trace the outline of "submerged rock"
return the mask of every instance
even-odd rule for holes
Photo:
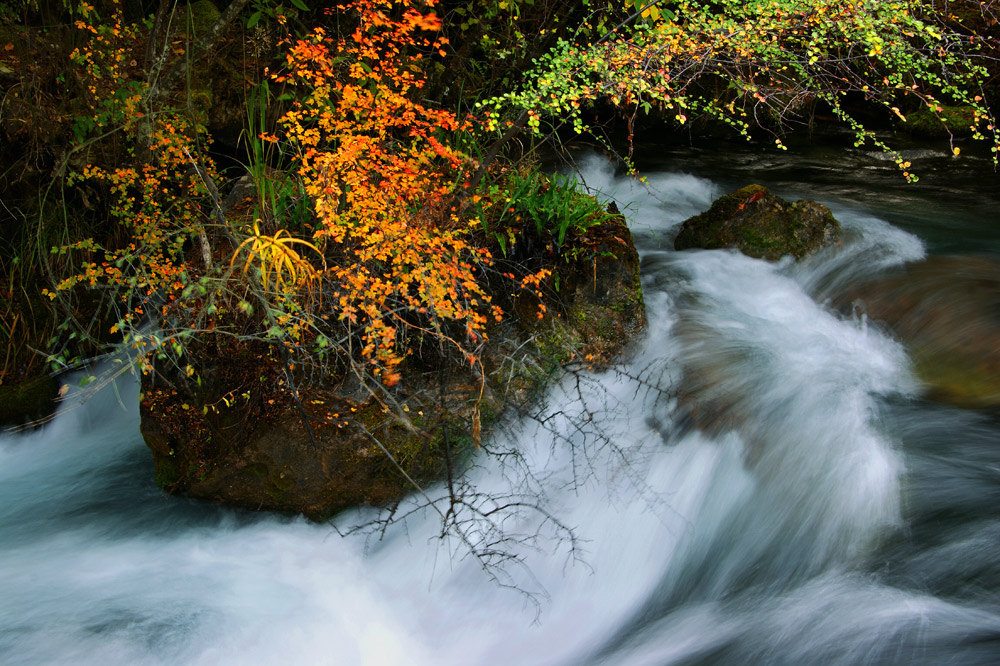
[[[879,279],[862,286],[840,303],[865,310],[869,318],[886,324],[908,349],[913,359],[916,372],[929,389],[930,397],[963,407],[980,407],[1000,405],[1000,262],[979,256],[948,256],[930,258],[907,266],[901,274]]]
[[[801,259],[839,241],[841,236],[841,227],[828,208],[821,204],[807,200],[800,200],[792,203],[770,193],[768,189],[759,185],[749,185],[716,200],[709,210],[684,222],[674,244],[676,250],[699,248],[706,249],[734,248],[749,256],[774,261],[786,255]]]

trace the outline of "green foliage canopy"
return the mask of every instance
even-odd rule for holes
[[[583,42],[564,37],[527,72],[522,87],[481,104],[495,130],[511,112],[525,114],[528,126],[538,134],[544,124],[570,123],[577,132],[587,131],[584,112],[594,100],[605,100],[629,113],[660,111],[684,125],[694,114],[705,114],[731,126],[748,138],[754,125],[770,129],[776,145],[783,148],[780,131],[786,121],[819,101],[855,132],[856,145],[871,144],[891,154],[907,179],[916,180],[907,162],[853,116],[844,103],[851,92],[881,106],[904,122],[906,108],[926,108],[939,118],[947,103],[971,108],[970,130],[976,139],[991,138],[995,164],[999,140],[995,120],[983,102],[982,84],[987,72],[976,56],[983,47],[983,38],[951,29],[927,0],[749,0],[674,0],[641,4],[631,17],[599,38]]]

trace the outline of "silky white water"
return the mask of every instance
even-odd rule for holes
[[[685,174],[653,173],[646,188],[617,175],[594,157],[581,170],[586,181],[627,208],[640,252],[650,329],[621,369],[554,386],[546,400],[547,428],[529,419],[500,434],[523,453],[540,504],[580,538],[576,552],[532,511],[505,525],[509,531],[551,536],[519,551],[525,565],[506,571],[520,592],[496,585],[456,539],[440,540],[436,514],[417,515],[379,540],[338,537],[328,525],[222,508],[162,495],[153,483],[151,459],[138,433],[137,387],[126,380],[81,404],[70,397],[53,423],[34,433],[0,436],[0,664],[462,664],[991,664],[1000,662],[999,426],[990,416],[924,403],[904,349],[861,315],[837,313],[826,302],[839,287],[924,254],[920,239],[866,213],[834,208],[848,232],[845,246],[800,264],[769,264],[726,251],[672,252],[672,236],[683,219],[706,208],[723,191],[710,181]],[[499,467],[485,460],[473,479],[481,489],[505,492]],[[573,427],[590,413],[589,430]]]

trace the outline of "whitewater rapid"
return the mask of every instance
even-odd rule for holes
[[[770,264],[727,251],[672,252],[672,238],[682,220],[705,209],[722,191],[714,182],[686,174],[652,173],[646,186],[616,174],[612,165],[594,156],[580,170],[587,185],[615,198],[628,216],[640,254],[650,330],[619,369],[568,379],[550,391],[536,419],[511,424],[494,446],[519,451],[536,501],[577,535],[575,547],[535,511],[511,517],[506,529],[542,538],[511,549],[523,563],[507,568],[498,586],[456,538],[441,538],[438,517],[427,511],[388,531],[383,539],[338,536],[331,527],[291,517],[252,514],[162,495],[153,483],[151,459],[138,433],[137,383],[124,379],[81,404],[84,394],[70,395],[52,424],[28,434],[0,435],[0,664],[289,664],[540,665],[997,663],[1000,650],[997,489],[1000,485],[1000,455],[990,449],[1000,429],[988,416],[924,404],[905,349],[862,315],[833,310],[829,299],[847,284],[925,254],[920,239],[864,211],[833,207],[848,234],[845,244],[802,263]],[[483,491],[509,492],[509,470],[483,459],[472,480]],[[340,528],[372,515],[361,510],[337,517]],[[935,523],[934,511],[971,513]]]

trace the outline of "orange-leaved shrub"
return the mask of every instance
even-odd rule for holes
[[[431,335],[457,346],[471,364],[489,317],[500,318],[502,313],[482,287],[479,273],[490,261],[489,251],[470,242],[471,221],[461,218],[452,202],[469,169],[470,159],[452,146],[450,138],[471,128],[452,112],[430,108],[419,101],[427,58],[444,57],[440,19],[432,12],[433,0],[421,12],[409,0],[354,0],[335,9],[357,15],[358,25],[346,39],[332,39],[320,28],[294,44],[287,56],[287,71],[274,78],[304,90],[304,94],[280,120],[281,135],[265,137],[294,147],[299,173],[313,202],[318,220],[313,239],[328,257],[327,279],[333,282],[332,299],[337,318],[361,335],[361,356],[373,363],[374,374],[390,385],[398,379],[397,368],[403,357],[401,341],[407,334]]]

